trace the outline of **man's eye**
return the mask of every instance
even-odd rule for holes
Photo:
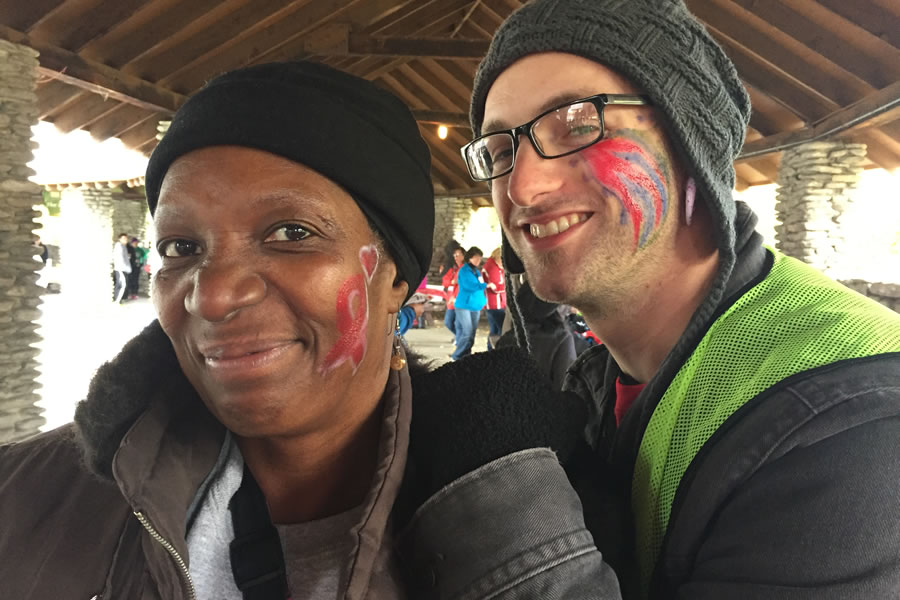
[[[158,247],[158,251],[161,257],[173,258],[182,257],[200,254],[201,250],[199,244],[190,240],[182,239],[175,239],[162,242]]]
[[[597,126],[593,124],[582,124],[580,125],[569,127],[568,135],[571,137],[588,136],[596,136],[599,130]]]
[[[269,234],[265,241],[268,242],[291,242],[303,240],[310,236],[310,232],[299,224],[287,224],[279,227]]]

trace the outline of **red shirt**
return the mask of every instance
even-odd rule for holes
[[[493,290],[489,287],[485,289],[487,304],[486,308],[491,309],[506,309],[506,304],[505,283],[504,272],[503,268],[492,258],[488,258],[482,267],[482,271],[485,283],[489,284],[492,283],[496,286]]]
[[[454,309],[456,296],[458,292],[457,279],[457,274],[459,269],[459,265],[455,265],[446,271],[442,277],[442,283],[445,293],[445,297],[447,309]]]
[[[616,380],[615,388],[616,398],[614,409],[617,425],[621,422],[622,419],[637,397],[644,388],[646,384],[641,383],[633,384],[624,384],[619,376]]]

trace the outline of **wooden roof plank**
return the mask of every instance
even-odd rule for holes
[[[850,2],[846,0],[817,0],[823,5],[833,12],[855,23],[875,36],[900,49],[900,16],[873,2]]]
[[[108,33],[123,22],[135,14],[151,0],[116,0],[115,2],[103,3],[68,26],[54,43],[59,46],[77,52],[84,48],[88,43]]]
[[[434,81],[420,73],[409,64],[405,64],[398,67],[397,71],[393,75],[399,82],[402,75],[403,79],[402,84],[406,87],[410,87],[416,92],[420,91],[424,93],[427,103],[440,108],[444,110],[461,112],[466,102],[464,98],[453,98],[443,90],[441,84]]]
[[[467,106],[471,93],[471,83],[465,83],[452,73],[445,68],[444,64],[452,64],[452,61],[439,61],[427,58],[418,61],[422,68],[439,81],[444,86],[455,94],[456,98],[462,99],[460,106]]]
[[[756,15],[745,10],[730,1],[718,0],[687,0],[687,4],[693,13],[714,28],[784,73],[808,86],[841,106],[845,106],[874,91],[873,87],[825,58]]]
[[[149,116],[141,122],[125,132],[117,136],[126,147],[134,149],[142,147],[150,141],[156,138],[158,122],[166,116],[158,113]]]
[[[120,105],[118,101],[105,98],[97,94],[84,94],[78,101],[74,102],[64,110],[54,116],[53,122],[59,130],[65,133],[87,126],[99,119]]]
[[[152,115],[157,114],[156,111],[151,111],[132,105],[122,104],[114,109],[88,127],[86,128],[94,138],[101,141],[112,137],[116,137],[120,135],[144,121]]]
[[[759,140],[745,144],[738,160],[746,160],[754,156],[780,150],[825,137],[829,137],[843,133],[883,113],[893,110],[900,105],[900,80],[887,87],[850,106],[835,111],[826,118],[820,120],[814,125],[801,130],[784,132]]]
[[[742,79],[766,93],[804,121],[811,122],[824,117],[837,109],[839,105],[822,96],[815,91],[791,78],[784,73],[747,50],[713,27],[709,27],[710,33],[722,46],[735,65]]]
[[[173,46],[153,55],[142,58],[129,64],[123,70],[140,74],[144,79],[168,83],[176,80],[181,73],[193,70],[209,61],[212,57],[221,54],[249,38],[256,40],[258,54],[260,37],[269,37],[257,35],[282,20],[285,15],[307,4],[310,0],[269,0],[265,3],[251,2],[237,7],[214,24]],[[322,7],[331,10],[335,4],[344,4],[350,0],[331,0],[320,3]],[[180,87],[189,93],[202,85],[202,76],[199,82]],[[222,71],[222,69],[205,72],[204,76]],[[239,59],[234,59],[232,69],[238,66]],[[274,35],[268,41],[280,39]]]
[[[360,60],[343,69],[350,73],[371,80],[375,80],[383,74],[391,72],[400,65],[409,62],[409,58],[390,59],[386,61],[380,57],[367,57]],[[447,10],[441,17],[429,22],[414,31],[409,32],[413,35],[433,35],[450,24],[455,18],[456,13],[464,8],[464,4],[457,0],[452,0],[456,5],[448,6]]]
[[[487,40],[452,39],[436,38],[419,38],[376,36],[372,36],[349,33],[347,53],[350,55],[421,58],[422,57],[478,60],[485,55],[489,44]]]
[[[748,11],[756,14],[769,23],[785,32],[849,72],[853,73],[876,88],[880,88],[900,78],[900,51],[853,23],[830,11],[822,5],[812,0],[731,0]]]
[[[17,30],[27,32],[48,17],[63,4],[65,0],[1,0],[0,5],[0,23]]]
[[[447,164],[452,165],[458,170],[464,169],[461,156],[456,152],[447,147],[447,142],[436,137],[433,128],[420,127],[420,131],[429,143],[433,156],[440,156]],[[406,87],[391,75],[383,75],[381,80],[389,89],[413,108],[421,109],[426,107],[421,97]],[[464,180],[453,182],[454,187],[459,184],[465,185]],[[457,178],[462,179],[458,174]]]
[[[83,92],[83,90],[58,80],[49,78],[47,82],[40,85],[37,90],[37,103],[39,111],[38,119],[46,120],[53,115],[64,109],[72,103],[76,101]]]
[[[286,10],[280,12],[278,19],[262,28],[254,26],[247,29],[242,35],[234,36],[227,43],[209,50],[202,55],[193,59],[180,68],[171,71],[159,81],[176,89],[191,91],[198,89],[210,78],[223,72],[259,62],[268,62],[276,59],[270,53],[289,41],[301,36],[340,14],[362,0],[317,0],[297,15],[285,14]]]
[[[315,49],[309,49],[307,42],[310,37],[314,37],[319,31],[332,25],[342,24],[349,27],[354,31],[359,30],[368,31],[374,23],[397,17],[397,11],[407,6],[412,0],[381,0],[374,2],[370,1],[366,2],[356,3],[346,6],[341,15],[325,15],[319,28],[307,28],[307,32],[296,32],[277,45],[261,53],[253,59],[253,63],[288,60],[308,59],[312,53],[323,62],[332,63],[338,60],[327,56],[319,55]],[[347,56],[348,64],[352,64],[353,58]]]
[[[154,111],[173,111],[184,102],[184,97],[171,91],[97,62],[86,59],[70,51],[48,44],[37,43],[27,35],[0,24],[0,38],[31,47],[39,52],[39,71],[44,75],[85,90],[107,95],[113,99],[132,104]]]
[[[151,4],[150,8],[157,10],[134,28],[121,28],[99,40],[85,45],[85,55],[116,68],[120,68],[127,64],[151,53],[157,54],[170,47],[196,32],[207,21],[215,21],[222,15],[227,14],[228,3],[221,0],[192,0],[188,2],[177,0],[173,5]],[[164,6],[164,10],[159,10],[158,6]]]

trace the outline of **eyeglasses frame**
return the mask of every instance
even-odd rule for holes
[[[494,131],[478,136],[463,146],[460,150],[463,161],[471,178],[475,181],[490,181],[509,174],[514,169],[516,156],[520,145],[519,139],[523,135],[527,136],[533,148],[540,157],[546,159],[554,159],[570,155],[580,151],[604,139],[606,133],[604,111],[605,106],[610,105],[645,106],[652,106],[652,102],[649,96],[637,94],[607,94],[603,93],[566,102],[542,112],[530,121],[511,129]],[[597,139],[585,145],[560,154],[548,155],[541,151],[533,135],[533,127],[536,122],[549,114],[571,105],[586,102],[593,104],[599,115],[601,134]],[[509,168],[501,173],[492,176],[488,178],[476,178],[467,159],[467,149],[482,139],[497,134],[509,134],[513,139],[513,155]]]

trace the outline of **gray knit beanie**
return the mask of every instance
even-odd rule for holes
[[[534,0],[521,7],[500,26],[475,76],[470,117],[475,136],[480,135],[487,93],[499,74],[523,56],[544,52],[564,52],[584,57],[606,65],[632,81],[647,94],[666,117],[664,125],[690,176],[696,180],[698,193],[707,204],[717,225],[717,243],[720,250],[720,270],[717,283],[723,286],[735,263],[735,205],[732,195],[735,179],[733,163],[741,149],[750,115],[750,100],[731,62],[701,24],[688,11],[682,0]],[[504,262],[514,257],[510,248],[504,248]]]

